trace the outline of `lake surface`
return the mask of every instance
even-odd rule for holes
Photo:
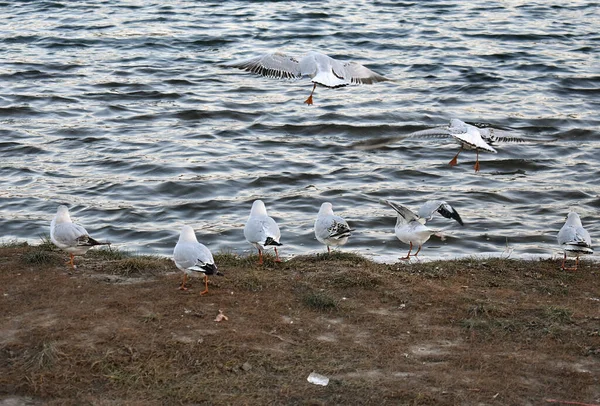
[[[252,252],[242,230],[254,199],[262,199],[282,230],[283,257],[326,250],[315,238],[312,227],[321,203],[327,201],[357,230],[343,250],[394,260],[409,248],[394,237],[395,213],[377,200],[390,199],[414,209],[431,198],[448,200],[464,218],[464,227],[439,216],[428,225],[445,230],[445,242],[433,236],[420,253],[425,258],[449,258],[468,255],[557,255],[556,235],[570,209],[578,211],[594,242],[600,237],[600,65],[599,2],[505,1],[351,2],[164,2],[58,1],[0,2],[0,241],[23,240],[38,244],[40,235],[46,234],[58,204],[68,204],[72,216],[96,239],[112,241],[119,249],[170,256],[182,224],[194,226],[199,239],[213,251]],[[303,103],[313,87],[308,78],[295,81],[269,79],[219,64],[276,50],[297,55],[316,49],[340,60],[355,60],[394,81],[336,89],[316,88],[313,107]],[[450,140],[406,140],[368,151],[351,149],[350,144],[372,138],[394,136],[445,124],[453,117],[506,129],[534,142],[498,145],[498,154],[480,153],[481,171],[474,173],[475,152],[462,152],[457,167],[447,165],[459,148]]]

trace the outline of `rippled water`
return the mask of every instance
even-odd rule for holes
[[[0,210],[1,240],[26,239],[34,243],[47,229],[58,204],[67,203],[73,216],[96,238],[113,241],[118,247],[140,252],[170,255],[182,224],[192,224],[201,240],[214,251],[249,252],[242,230],[253,200],[261,198],[282,229],[282,253],[287,256],[325,249],[315,240],[312,225],[321,202],[329,200],[357,231],[343,249],[381,257],[405,255],[407,247],[394,237],[395,212],[376,201],[385,197],[416,209],[425,199],[442,198],[454,205],[466,223],[464,228],[438,217],[431,227],[449,228],[445,242],[434,237],[424,246],[423,257],[443,257],[478,254],[551,255],[559,252],[554,239],[569,209],[577,209],[594,242],[600,237],[599,208],[600,63],[597,2],[502,1],[354,2],[160,2],[60,1],[0,2],[0,42]],[[296,55],[313,48],[340,59],[360,62],[395,81],[336,89],[317,88],[313,107],[302,104],[312,87],[308,79],[298,81],[272,80],[218,65],[225,62],[277,49]],[[373,137],[393,136],[447,123],[453,117],[516,131],[518,135],[548,143],[502,144],[497,155],[481,154],[481,172],[474,173],[475,153],[463,152],[456,167],[447,164],[458,149],[454,143],[422,140],[397,143],[371,151],[352,150],[350,144]]]

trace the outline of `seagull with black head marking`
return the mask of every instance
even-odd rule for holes
[[[321,205],[314,227],[315,235],[318,241],[327,246],[328,253],[331,253],[330,246],[340,246],[345,245],[353,230],[349,226],[345,219],[334,214],[331,203],[326,202]]]
[[[390,80],[356,62],[342,62],[319,52],[311,51],[299,58],[279,52],[268,53],[259,56],[232,62],[224,63],[223,66],[239,68],[260,75],[273,78],[298,79],[306,76],[310,77],[313,87],[309,97],[303,102],[309,105],[313,104],[313,94],[318,84],[328,88],[338,88],[353,84],[370,84]]]
[[[110,245],[110,242],[100,242],[90,237],[88,233],[84,227],[78,224],[73,223],[70,216],[68,208],[64,205],[60,205],[57,209],[57,213],[51,222],[50,233],[51,241],[58,247],[70,254],[70,261],[68,263],[74,270],[74,255],[84,255],[92,247],[100,245]]]
[[[590,255],[594,253],[591,244],[591,238],[588,232],[584,228],[579,216],[576,212],[570,212],[567,216],[566,222],[560,230],[557,236],[558,244],[564,249],[564,255],[561,269],[575,271],[578,267],[580,255]],[[576,262],[574,267],[570,268],[565,268],[567,256],[572,257],[576,257]]]
[[[257,249],[259,253],[259,265],[263,265],[263,251],[268,248],[273,247],[276,255],[275,262],[281,262],[278,253],[277,247],[282,245],[279,241],[281,233],[278,226],[274,219],[268,216],[266,208],[264,204],[260,199],[253,202],[250,215],[244,228],[244,235],[247,241]]]
[[[411,254],[414,244],[418,247],[417,252],[411,256],[417,257],[423,245],[432,235],[437,233],[438,231],[433,230],[426,226],[426,218],[420,216],[404,206],[387,200],[380,200],[380,203],[389,206],[397,212],[397,220],[395,228],[395,235],[401,241],[410,245],[407,256],[399,259],[407,260],[410,259]],[[462,225],[462,220],[456,211],[451,206],[444,202],[449,208],[449,210],[445,209],[444,205],[440,205],[441,210],[433,210],[433,212],[437,211],[445,217],[444,213],[449,212],[450,218],[454,219]],[[432,214],[430,207],[435,206],[431,203],[425,212],[431,216]]]
[[[462,147],[449,163],[450,166],[456,166],[459,154],[464,150],[475,150],[476,154],[476,162],[474,167],[476,173],[480,170],[479,155],[480,150],[492,153],[497,153],[493,145],[499,143],[522,143],[531,141],[513,136],[508,131],[487,127],[478,127],[455,118],[450,120],[449,125],[417,131],[409,134],[362,141],[352,144],[352,148],[366,150],[373,149],[401,140],[413,138],[451,138]]]
[[[217,271],[217,267],[210,251],[205,245],[199,243],[192,227],[184,225],[181,230],[179,239],[173,251],[173,259],[177,268],[184,272],[183,282],[179,288],[181,290],[188,290],[185,285],[189,276],[200,273],[204,275],[205,289],[199,294],[202,295],[208,293],[208,275],[223,275]]]

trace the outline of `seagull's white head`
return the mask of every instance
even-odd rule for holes
[[[182,242],[197,242],[197,239],[194,231],[192,227],[187,225],[186,225],[182,227],[180,234],[179,241]]]
[[[250,216],[256,215],[267,215],[267,211],[265,206],[263,202],[261,200],[257,200],[255,201],[254,201],[252,206]]]
[[[67,223],[71,223],[72,221],[69,214],[68,208],[64,205],[60,205],[57,209],[57,212],[54,220],[55,224]]]
[[[321,205],[318,215],[333,215],[334,213],[333,214],[332,204],[328,202],[326,202]]]
[[[575,212],[569,212],[567,216],[566,224],[573,226],[582,226],[582,224],[579,215]]]

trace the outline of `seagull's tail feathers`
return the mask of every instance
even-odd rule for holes
[[[101,242],[96,240],[91,237],[87,236],[82,236],[77,239],[77,245],[80,246],[91,246],[89,247],[100,245],[109,245],[110,247],[111,243],[109,242]]]
[[[282,246],[283,244],[275,240],[271,237],[267,237],[263,246]]]
[[[350,84],[350,82],[339,76],[335,74],[333,70],[329,71],[322,71],[317,73],[311,80],[314,83],[322,85],[326,87],[332,88],[336,88],[346,86]]]

